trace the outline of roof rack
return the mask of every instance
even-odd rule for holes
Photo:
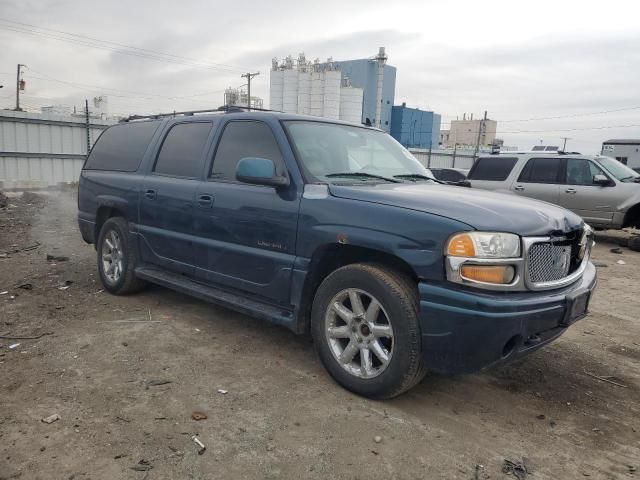
[[[181,115],[184,116],[192,116],[196,114],[211,113],[218,113],[222,112],[227,113],[233,113],[249,111],[253,111],[274,112],[275,110],[243,106],[227,105],[212,109],[197,110],[163,113],[148,115],[132,115],[126,118],[120,120],[120,123],[126,123],[134,120],[149,119],[158,119],[168,117],[173,117]]]

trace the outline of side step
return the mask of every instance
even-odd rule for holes
[[[295,327],[293,319],[292,312],[282,308],[250,298],[198,283],[186,277],[151,267],[140,266],[135,269],[136,276],[145,280],[203,300],[258,318],[282,325],[295,331]]]

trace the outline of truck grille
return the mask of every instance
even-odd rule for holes
[[[528,263],[529,281],[533,283],[549,282],[563,279],[575,271],[579,266],[582,260],[579,256],[580,248],[580,240],[582,237],[582,230],[570,234],[566,239],[561,241],[536,243],[530,246],[528,253]]]

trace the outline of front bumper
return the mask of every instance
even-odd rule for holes
[[[593,291],[597,282],[596,269],[590,261],[581,278],[574,283],[561,289],[533,292],[490,292],[461,287],[452,283],[435,284],[419,282],[420,308],[420,319],[422,335],[422,345],[428,368],[435,372],[451,374],[468,373],[501,362],[509,361],[527,354],[552,341],[566,331],[567,327],[563,325],[567,312],[570,297],[581,291]]]

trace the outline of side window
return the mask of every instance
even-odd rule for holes
[[[492,157],[487,157],[479,158],[469,173],[468,179],[476,180],[503,181],[507,179],[517,161],[517,158],[496,156]]]
[[[126,123],[110,127],[102,133],[91,151],[84,168],[91,170],[104,170],[133,172],[137,170],[147,148],[160,122],[156,121],[143,121]]]
[[[560,167],[561,163],[561,158],[532,158],[527,163],[518,180],[519,182],[528,183],[556,184],[561,182],[561,171]]]
[[[193,178],[198,176],[201,163],[202,153],[212,126],[210,122],[195,122],[178,124],[172,127],[167,134],[163,142],[154,167],[154,172],[160,174],[172,176],[188,177]]]
[[[567,159],[566,176],[568,185],[594,185],[593,178],[596,175],[604,175],[604,172],[599,167],[589,160],[583,159]]]
[[[264,123],[256,121],[232,121],[226,125],[223,132],[216,151],[211,171],[210,178],[231,181],[235,181],[236,166],[241,159],[247,157],[255,157],[269,159],[275,163],[277,174],[281,176],[284,172],[282,155],[270,127]]]

